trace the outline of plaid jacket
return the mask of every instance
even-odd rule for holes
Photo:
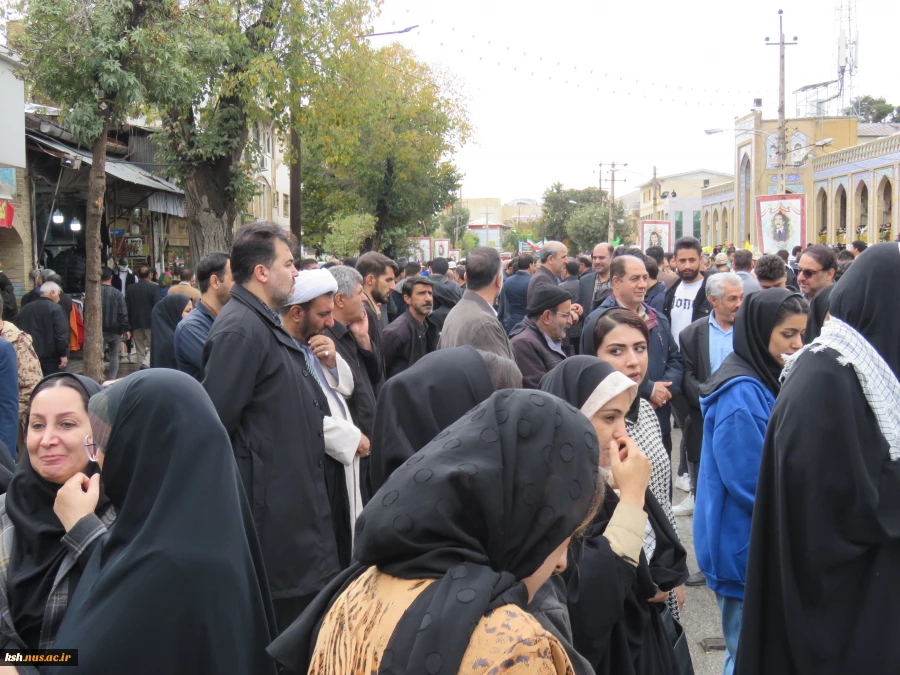
[[[69,586],[69,574],[81,554],[112,525],[116,517],[115,509],[110,505],[100,517],[92,514],[81,519],[60,541],[68,550],[56,575],[52,589],[47,601],[41,631],[39,648],[44,649],[51,648],[67,607],[71,590]],[[27,649],[13,624],[8,602],[7,585],[10,562],[14,544],[15,528],[6,511],[5,494],[0,496],[0,648]],[[27,670],[20,668],[20,673]]]

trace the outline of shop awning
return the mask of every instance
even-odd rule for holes
[[[125,182],[154,190],[148,197],[148,207],[151,211],[184,217],[184,200],[183,191],[172,183],[149,172],[135,164],[126,161],[107,159],[106,173]],[[80,158],[83,163],[92,164],[92,155],[82,150],[28,130],[25,135],[41,145],[52,155]]]

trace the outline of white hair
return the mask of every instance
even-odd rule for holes
[[[561,251],[566,250],[566,246],[562,242],[556,241],[549,241],[541,248],[539,256],[542,263],[546,263],[551,255],[558,255]]]
[[[348,266],[343,265],[331,267],[329,271],[337,282],[338,288],[337,292],[348,298],[352,297],[357,291],[357,284],[363,284],[363,279],[361,274],[355,269]]]
[[[708,297],[714,297],[719,301],[725,296],[725,286],[730,284],[742,287],[743,283],[740,277],[736,274],[732,272],[726,273],[717,273],[707,278],[706,289],[706,293]]]
[[[40,296],[42,297],[49,296],[52,292],[56,291],[61,293],[62,291],[61,287],[57,283],[48,281],[43,283],[40,287]]]

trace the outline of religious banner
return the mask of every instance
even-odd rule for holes
[[[660,246],[666,251],[674,251],[674,229],[671,221],[660,221],[646,220],[640,222],[641,234],[640,241],[642,250],[644,251],[651,246]]]
[[[418,262],[423,265],[432,259],[431,246],[432,241],[430,237],[409,237],[409,257],[410,261]]]
[[[433,239],[433,256],[436,258],[446,258],[449,256],[450,246],[450,239]]]
[[[14,208],[11,202],[0,198],[0,227],[7,228],[13,228]]]
[[[449,249],[449,259],[454,261],[459,262],[461,258],[461,250],[457,249]]]
[[[765,254],[774,254],[781,250],[791,251],[795,246],[803,246],[806,227],[806,194],[790,194],[787,195],[756,196],[757,216],[757,240],[759,251]]]

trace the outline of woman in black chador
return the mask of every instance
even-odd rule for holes
[[[860,255],[830,295],[830,316],[817,340],[788,360],[782,387],[770,420],[765,440],[754,509],[737,671],[740,675],[822,675],[854,673],[895,673],[900,667],[900,613],[896,610],[900,591],[900,355],[900,246],[886,243],[872,246]]]

